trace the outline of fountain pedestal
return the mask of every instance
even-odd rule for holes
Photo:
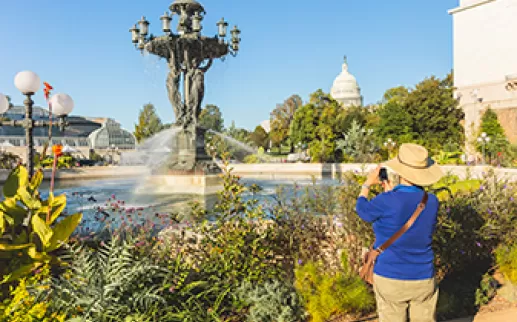
[[[204,136],[207,130],[196,126],[195,130],[183,129],[177,133],[172,142],[171,155],[167,162],[152,172],[151,176],[147,179],[142,191],[155,194],[177,194],[210,195],[215,194],[222,189],[221,169],[206,152]]]

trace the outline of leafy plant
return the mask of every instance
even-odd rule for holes
[[[21,161],[21,159],[18,155],[8,152],[3,151],[1,152],[0,153],[0,169],[12,169],[16,167]]]
[[[344,138],[337,141],[336,149],[342,151],[345,158],[349,158],[350,161],[355,162],[371,162],[374,155],[377,149],[372,134],[373,132],[362,127],[357,120],[353,120],[350,128],[346,134],[344,134]]]
[[[512,245],[501,245],[496,251],[496,263],[499,269],[499,271],[503,274],[506,279],[512,283],[517,285],[517,243]]]
[[[74,158],[71,156],[60,156],[57,162],[57,168],[69,168],[73,167],[74,163]],[[40,163],[35,166],[39,166],[43,168],[52,168],[54,160],[52,157],[48,157],[38,162]]]
[[[247,321],[252,322],[300,322],[305,316],[303,304],[296,291],[292,285],[288,285],[277,280],[266,283],[260,286],[253,286],[248,283],[243,284],[237,291],[237,296],[247,304],[249,311]]]
[[[258,155],[254,154],[249,154],[251,155],[246,156],[243,161],[248,164],[260,163],[261,159]]]
[[[167,302],[164,297],[165,290],[170,289],[168,271],[163,267],[154,264],[148,259],[135,256],[134,247],[127,242],[114,238],[107,244],[103,244],[95,251],[82,247],[76,247],[70,248],[71,263],[69,271],[54,281],[51,292],[51,297],[54,310],[65,313],[69,316],[81,317],[81,321],[121,321],[125,319],[129,321],[144,321],[135,319],[136,313],[149,317],[155,317],[160,307],[166,306]]]
[[[493,276],[489,272],[483,276],[479,287],[476,291],[476,297],[475,304],[478,306],[486,305],[494,298],[497,292],[498,283]]]
[[[354,313],[363,313],[371,310],[374,306],[374,298],[365,283],[354,273],[349,269],[347,256],[343,253],[342,263],[344,269],[336,274],[329,274],[320,263],[313,262],[309,262],[299,267],[295,271],[296,278],[295,287],[300,293],[306,304],[306,309],[310,316],[312,322],[323,322],[333,317]]]
[[[46,201],[41,199],[38,190],[43,178],[43,174],[40,170],[29,180],[27,171],[23,166],[19,166],[10,173],[3,188],[4,199],[0,204],[0,266],[0,274],[3,279],[2,283],[14,281],[46,263],[55,265],[61,263],[55,252],[67,241],[82,219],[82,214],[77,213],[58,220],[66,205],[66,195],[55,196],[51,193]]]
[[[49,303],[42,298],[41,294],[49,287],[48,283],[50,279],[50,267],[46,264],[37,273],[32,276],[19,279],[19,284],[15,287],[11,285],[10,293],[11,297],[5,300],[3,305],[0,305],[0,320],[14,322],[65,322],[65,316],[56,312],[51,312]]]

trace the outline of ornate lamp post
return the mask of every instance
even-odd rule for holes
[[[14,81],[16,88],[26,96],[24,103],[25,107],[25,118],[22,120],[0,121],[0,126],[6,126],[21,127],[25,128],[26,160],[29,176],[32,176],[34,172],[34,146],[33,127],[47,127],[51,125],[50,121],[33,120],[33,105],[32,96],[40,89],[41,81],[38,75],[30,71],[22,71],[16,75]],[[66,94],[56,94],[51,97],[50,102],[53,112],[58,118],[58,126],[62,132],[67,125],[66,117],[73,109],[74,103],[70,96]],[[11,106],[8,103],[4,95],[0,94],[0,114],[7,112]]]
[[[384,141],[384,146],[388,149],[389,155],[389,156],[391,159],[392,151],[396,146],[396,142],[394,141],[390,138],[389,137],[385,143]]]
[[[483,132],[480,137],[477,138],[477,140],[482,146],[482,163],[485,164],[486,164],[486,145],[490,142],[491,138],[486,134],[488,133]]]
[[[170,13],[166,12],[160,18],[164,35],[157,37],[149,34],[149,23],[144,17],[131,29],[132,41],[137,49],[153,54],[165,59],[168,63],[169,71],[166,83],[169,99],[173,107],[176,118],[175,125],[182,128],[176,139],[177,153],[172,154],[167,171],[185,173],[197,172],[201,171],[205,173],[218,172],[218,168],[207,155],[204,148],[204,138],[205,130],[198,126],[198,119],[204,94],[204,75],[212,65],[214,59],[223,58],[229,54],[235,57],[239,51],[240,39],[240,30],[235,26],[231,31],[231,39],[229,43],[225,40],[227,33],[228,23],[222,19],[217,23],[219,34],[213,37],[202,36],[201,32],[205,11],[203,6],[195,0],[175,0],[169,7]],[[177,16],[177,33],[172,32],[171,25],[174,16]],[[183,84],[183,91],[179,90],[181,80]]]

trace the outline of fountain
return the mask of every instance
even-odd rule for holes
[[[152,173],[147,179],[143,189],[148,193],[163,194],[191,194],[204,195],[215,194],[221,187],[220,168],[205,151],[205,129],[199,126],[198,121],[204,94],[204,75],[212,65],[214,59],[223,58],[229,54],[235,56],[239,50],[240,38],[240,30],[235,26],[231,33],[231,44],[225,41],[228,24],[222,19],[218,23],[218,35],[214,37],[201,36],[201,22],[205,13],[203,6],[195,0],[175,0],[169,8],[172,14],[166,13],[160,18],[165,35],[157,37],[149,34],[149,22],[143,17],[131,30],[133,42],[138,50],[166,59],[169,70],[166,85],[169,99],[173,107],[176,119],[173,135],[166,136],[172,142],[164,142],[160,149],[166,152],[167,157],[159,159],[151,169]],[[171,31],[171,21],[174,14],[178,16],[179,20],[176,34]],[[183,86],[183,96],[180,90],[180,82]]]

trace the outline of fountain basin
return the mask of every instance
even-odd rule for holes
[[[162,174],[148,176],[143,184],[135,190],[137,194],[167,195],[174,194],[203,195],[215,195],[217,192],[222,190],[222,179],[219,174]]]

